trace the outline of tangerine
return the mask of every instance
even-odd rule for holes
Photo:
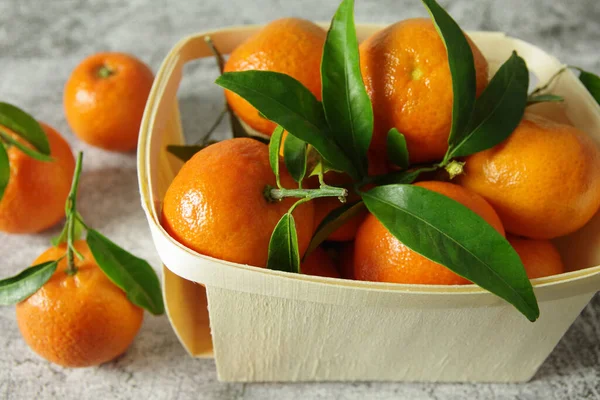
[[[559,274],[565,272],[565,268],[560,255],[555,246],[548,240],[540,240],[521,238],[509,235],[508,234],[507,239],[520,257],[526,271],[528,277],[531,279],[549,276]]]

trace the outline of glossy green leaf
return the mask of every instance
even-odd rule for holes
[[[277,126],[273,132],[269,144],[269,160],[271,168],[276,178],[277,186],[281,188],[279,168],[280,151],[283,134],[284,130],[281,126]]]
[[[167,145],[167,152],[173,155],[182,161],[186,162],[193,157],[196,153],[205,148],[209,145],[217,142],[211,141],[206,145]]]
[[[5,191],[10,179],[10,164],[7,152],[4,145],[0,140],[0,201],[1,201]]]
[[[323,109],[332,134],[336,141],[351,161],[361,176],[366,176],[368,167],[367,154],[371,140],[373,128],[373,112],[371,102],[363,82],[360,68],[358,44],[353,14],[354,0],[343,0],[332,20],[324,47],[321,66],[322,92]]]
[[[296,273],[300,273],[300,258],[298,246],[298,241],[294,218],[290,213],[285,213],[273,230],[269,245],[267,267],[269,269]]]
[[[531,321],[535,321],[539,315],[539,308],[530,282],[518,255],[506,239],[477,214],[461,204],[441,194],[413,185],[392,185],[377,187],[361,195],[369,210],[398,240],[411,249],[429,259],[440,264],[511,303]]]
[[[164,314],[164,307],[159,279],[150,265],[144,260],[136,257],[123,249],[95,230],[89,229],[87,235],[87,243],[97,263],[111,281],[125,292],[129,300],[134,304],[145,309],[155,315]]]
[[[50,146],[46,135],[40,124],[29,114],[17,107],[7,103],[0,102],[0,125],[7,127],[31,144],[37,151],[43,155],[50,156]]]
[[[577,68],[580,72],[579,78],[582,83],[599,105],[600,103],[600,77],[590,72]]]
[[[352,218],[364,211],[365,207],[362,201],[344,204],[340,203],[340,207],[333,210],[324,218],[316,229],[304,257],[305,258],[311,253],[334,232]]]
[[[59,261],[49,261],[27,268],[17,275],[0,281],[0,305],[13,305],[26,299],[32,295],[38,290],[51,278],[57,267]]]
[[[548,102],[564,102],[564,98],[561,96],[549,94],[543,94],[539,95],[530,95],[527,99],[527,106],[539,103]]]
[[[307,166],[307,144],[303,141],[288,133],[284,142],[284,162],[288,171],[296,182],[301,183],[306,174]]]
[[[82,221],[81,215],[76,211],[74,222],[74,229],[73,240],[79,240],[83,234],[86,229],[84,225],[81,221]],[[65,225],[59,236],[52,238],[51,241],[52,245],[56,247],[63,243],[67,242],[68,231],[68,227],[69,226]]]
[[[403,169],[407,169],[409,165],[409,156],[406,139],[396,128],[392,128],[388,133],[387,138],[387,152],[389,160],[394,164],[399,167]]]
[[[462,141],[475,102],[476,92],[476,76],[472,51],[466,38],[460,27],[444,9],[434,0],[422,0],[432,18],[435,25],[444,43],[447,50],[449,66],[452,78],[453,101],[451,129],[448,142],[450,146]]]
[[[462,139],[452,144],[449,149],[449,158],[470,155],[490,148],[502,142],[511,135],[522,119],[528,99],[529,73],[525,61],[514,52],[511,56],[499,69],[475,104],[471,120]]]
[[[27,146],[16,139],[12,136],[5,130],[0,126],[0,141],[3,141],[17,148],[28,156],[37,160],[42,161],[48,162],[53,160],[50,155],[46,155],[34,149]]]
[[[330,134],[322,105],[310,91],[294,78],[284,74],[268,71],[244,71],[224,73],[216,80],[217,84],[241,96],[261,112],[270,120],[276,123],[298,138],[310,144],[330,163],[336,168],[347,172],[354,177],[358,177],[357,171]]]

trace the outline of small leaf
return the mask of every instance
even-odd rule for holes
[[[361,176],[367,176],[367,153],[371,140],[373,128],[373,112],[371,102],[363,82],[360,68],[358,44],[353,14],[354,0],[343,0],[332,20],[324,46],[321,65],[322,95],[324,112],[332,134],[338,144],[342,148]]]
[[[470,155],[493,147],[508,138],[519,124],[523,116],[527,101],[527,92],[529,84],[529,73],[524,60],[514,51],[511,56],[501,67],[494,76],[480,97],[476,101],[471,120],[462,139],[454,143],[449,150],[449,158]]]
[[[82,237],[83,233],[86,229],[82,222],[82,218],[78,211],[76,214],[74,221],[74,234],[73,241],[78,240]],[[56,247],[63,243],[67,243],[68,228],[66,224],[60,234],[60,235],[51,239],[52,245]]]
[[[409,165],[409,155],[406,140],[404,135],[398,132],[396,128],[392,128],[388,133],[387,140],[387,151],[389,160],[396,165],[403,169],[407,169]]]
[[[0,127],[0,139],[4,140],[7,143],[16,147],[21,151],[30,157],[40,161],[44,161],[46,162],[54,160],[50,155],[46,155],[38,151],[27,146],[20,142],[12,136],[6,131]]]
[[[300,273],[300,259],[297,235],[294,218],[290,213],[285,213],[274,229],[269,243],[267,267],[269,269],[296,273]]]
[[[549,94],[544,94],[540,95],[530,95],[527,99],[527,106],[539,103],[546,102],[564,102],[564,98],[561,96]]]
[[[453,102],[452,115],[452,124],[448,142],[451,147],[462,140],[475,102],[476,92],[476,75],[472,50],[462,30],[452,18],[435,0],[422,0],[433,20],[447,50],[448,61],[452,79]]]
[[[5,191],[10,179],[10,164],[7,152],[4,144],[0,141],[0,202],[2,199]]]
[[[246,100],[261,112],[270,120],[280,125],[287,131],[302,140],[310,144],[330,163],[336,168],[347,172],[354,177],[359,177],[353,165],[331,136],[323,110],[322,105],[310,91],[294,78],[284,74],[268,71],[254,71],[231,72],[222,74],[216,81],[217,84],[236,93]]]
[[[281,188],[279,168],[280,153],[281,143],[284,131],[282,127],[277,126],[273,132],[269,144],[269,160],[271,168],[276,178],[277,186]]]
[[[301,183],[306,174],[307,164],[307,144],[303,141],[288,133],[284,142],[284,162],[288,171],[296,182]]]
[[[362,193],[362,198],[370,212],[401,242],[409,248],[429,259],[445,266],[454,272],[511,303],[531,321],[535,321],[539,315],[539,308],[531,285],[519,256],[505,238],[489,225],[485,220],[465,206],[441,194],[413,185],[391,185],[377,187],[368,192]]]
[[[164,307],[159,280],[155,272],[147,262],[129,253],[95,230],[89,229],[87,235],[87,243],[95,259],[99,266],[113,283],[124,291],[131,302],[145,309],[155,315],[164,314]]]
[[[334,232],[352,218],[364,211],[365,207],[362,201],[345,204],[340,203],[340,207],[333,210],[324,218],[316,229],[304,257],[305,258],[311,253]]]
[[[409,184],[414,182],[418,178],[421,173],[432,172],[438,169],[437,165],[430,167],[424,167],[415,169],[399,171],[386,174],[375,177],[373,183],[377,185],[404,184]]]
[[[59,261],[49,261],[27,268],[17,275],[0,281],[0,305],[13,305],[26,299],[36,292],[51,278],[57,267]]]
[[[42,154],[48,156],[50,155],[50,146],[46,135],[40,124],[29,114],[17,107],[7,103],[0,102],[0,125],[7,127],[27,141],[29,143]]]
[[[596,101],[600,105],[600,77],[594,74],[581,69],[577,68],[580,72],[579,78],[581,82]]]

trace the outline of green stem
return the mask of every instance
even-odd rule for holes
[[[204,39],[213,54],[214,55],[221,73],[222,74],[224,70],[224,63],[225,65],[224,59],[222,55],[216,47],[213,42],[210,36],[205,36]]]
[[[105,79],[109,77],[114,74],[114,71],[107,66],[105,65],[104,65],[99,68],[97,73],[99,77]]]
[[[291,197],[311,200],[312,199],[323,197],[338,197],[340,201],[345,202],[345,200],[348,195],[348,190],[344,188],[331,187],[327,186],[323,186],[318,189],[296,189],[274,188],[268,185],[266,185],[264,194],[266,199],[273,202],[281,200],[285,198]]]
[[[205,134],[201,140],[195,143],[197,145],[207,145],[208,142],[216,129],[222,121],[225,115],[227,114],[228,110],[226,106],[225,107],[221,112],[213,124]]]
[[[66,273],[69,275],[74,275],[77,271],[74,259],[74,236],[76,213],[76,201],[82,166],[83,153],[79,152],[75,168],[71,189],[67,199],[66,207],[67,223],[67,266]]]
[[[547,89],[558,76],[563,73],[569,67],[574,68],[570,66],[568,67],[564,67],[559,70],[553,75],[551,77],[544,85],[534,90],[530,95],[530,96],[534,96],[542,92]]]

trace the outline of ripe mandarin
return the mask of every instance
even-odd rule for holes
[[[114,285],[99,267],[85,241],[75,241],[75,247],[83,256],[82,261],[75,257],[75,263],[78,269],[74,275],[66,275],[67,262],[65,257],[60,261],[54,275],[34,294],[16,306],[16,315],[19,328],[26,343],[40,356],[56,364],[67,367],[85,367],[97,365],[111,360],[123,353],[132,342],[141,326],[144,310],[132,304],[121,289]],[[66,244],[58,247],[52,247],[42,254],[34,261],[33,265],[58,259],[66,255]]]
[[[3,197],[0,201],[0,231],[11,233],[35,233],[46,229],[58,223],[65,215],[64,205],[70,189],[75,166],[75,161],[69,144],[51,127],[42,123],[41,125],[47,136],[50,146],[52,161],[47,162],[35,160],[13,146],[8,149],[10,169],[10,178]],[[13,133],[14,139],[19,137]]]
[[[572,126],[560,124],[538,116],[528,115],[507,140],[493,148],[467,157],[464,174],[458,177],[458,182],[463,186],[483,196],[497,211],[507,231],[516,235],[538,239],[549,239],[565,235],[575,231],[587,223],[600,207],[600,150],[590,137]]]
[[[183,166],[165,194],[162,213],[162,224],[172,237],[184,245],[200,253],[224,260],[261,267],[266,266],[270,238],[273,230],[280,219],[298,199],[288,198],[278,202],[268,202],[264,195],[266,185],[276,187],[276,180],[269,163],[268,146],[255,140],[247,138],[239,138],[219,142],[200,151]],[[300,254],[303,255],[309,244],[313,230],[314,207],[311,201],[297,207],[293,214],[296,223]],[[296,184],[283,167],[280,172],[282,185],[287,188],[298,188]]]
[[[373,35],[360,45],[360,59],[362,76],[368,93],[372,101],[375,120],[371,149],[385,157],[386,140],[389,129],[395,127],[406,136],[411,162],[417,163],[440,160],[446,152],[451,123],[453,92],[446,48],[431,20],[422,18],[401,21],[391,25]],[[475,61],[477,95],[481,94],[488,82],[488,64],[476,45],[468,38]]]
[[[283,18],[271,22],[241,44],[232,52],[225,65],[224,71],[229,72],[253,70],[265,70],[284,73],[293,77],[309,89],[317,98],[321,98],[320,64],[326,33],[323,29],[309,21],[296,18]],[[245,100],[226,89],[225,94],[228,103],[237,116],[253,129],[265,135],[271,135],[276,125],[272,122],[260,116],[257,110]]]
[[[559,274],[565,272],[565,269],[559,253],[555,246],[548,240],[544,240],[526,239],[508,235],[507,239],[519,255],[524,266],[528,277],[531,279],[549,276]]]
[[[468,284],[468,280],[456,274],[444,266],[434,262],[411,250],[392,235],[374,215],[370,214],[359,228],[355,241],[354,262],[354,279],[370,281],[418,284],[436,284],[445,285]],[[455,184],[435,181],[425,181],[414,184],[444,195],[466,206],[483,218],[500,233],[504,236],[504,230],[501,222],[494,210],[482,197]]]

